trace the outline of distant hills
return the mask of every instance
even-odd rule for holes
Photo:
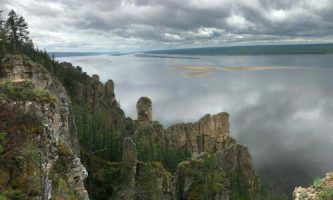
[[[155,54],[169,54],[192,55],[227,55],[250,54],[328,54],[333,53],[333,44],[290,44],[286,45],[267,45],[245,46],[241,46],[219,47],[205,47],[201,48],[173,49],[161,50],[151,51],[147,51],[144,53]]]
[[[277,45],[263,45],[241,46],[217,47],[186,48],[180,49],[172,49],[158,50],[139,52],[135,52],[140,54],[136,55],[142,57],[166,57],[159,54],[186,55],[201,55],[205,56],[228,55],[248,55],[255,54],[253,55],[264,54],[329,54],[333,53],[333,43],[331,44],[299,44]],[[88,56],[103,55],[118,56],[130,54],[131,53],[107,52],[50,52],[49,54],[50,56],[54,55],[54,57],[67,57]]]

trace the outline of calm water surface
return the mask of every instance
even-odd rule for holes
[[[115,83],[116,96],[127,116],[136,118],[135,105],[138,97],[145,96],[152,98],[154,119],[160,121],[166,126],[176,122],[184,122],[195,121],[205,114],[213,114],[224,111],[229,112],[231,117],[231,133],[239,143],[249,146],[256,168],[264,174],[279,176],[287,176],[294,175],[297,183],[309,182],[307,177],[319,176],[325,171],[333,170],[333,55],[257,55],[235,56],[194,56],[198,59],[188,58],[169,58],[139,57],[134,55],[114,56],[103,55],[96,56],[57,58],[63,61],[67,61],[80,66],[89,74],[99,74],[102,81],[113,79]]]

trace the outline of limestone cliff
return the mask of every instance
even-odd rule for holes
[[[7,56],[2,61],[3,65],[0,69],[1,77],[9,79],[12,85],[5,83],[3,89],[7,94],[2,96],[2,105],[8,112],[2,112],[4,120],[0,121],[0,141],[5,150],[0,158],[5,161],[11,160],[10,165],[0,166],[0,187],[0,191],[11,191],[4,194],[10,198],[19,190],[21,195],[27,195],[33,199],[47,199],[51,197],[57,199],[89,199],[82,180],[88,175],[78,158],[79,147],[76,135],[76,125],[69,107],[72,100],[74,106],[79,106],[81,112],[76,113],[76,123],[80,117],[82,122],[77,124],[82,135],[81,140],[83,161],[88,167],[91,179],[87,184],[91,195],[98,199],[106,198],[127,200],[138,199],[170,200],[203,199],[221,200],[234,199],[262,199],[261,182],[252,167],[252,160],[247,148],[239,144],[230,136],[229,125],[229,114],[224,112],[213,115],[206,115],[194,123],[175,124],[165,129],[159,122],[153,120],[153,102],[145,96],[137,101],[137,120],[126,118],[115,97],[113,80],[108,80],[105,84],[101,83],[97,75],[89,76],[79,67],[75,67],[68,63],[62,63],[56,66],[62,69],[53,73],[59,78],[62,84],[42,67],[23,56]],[[17,169],[14,163],[21,162],[22,150],[14,148],[13,141],[24,147],[23,164]],[[26,135],[22,129],[15,130],[16,134],[9,128],[18,124],[24,128],[29,127]],[[12,114],[23,117],[25,122],[10,119]],[[96,187],[103,187],[101,195],[94,193]],[[24,189],[25,184],[32,185],[32,189]],[[12,137],[17,134],[22,140]],[[36,174],[27,179],[27,174]],[[72,97],[71,102],[66,92]],[[91,185],[104,183],[108,185]],[[5,132],[4,140],[1,132]],[[84,122],[84,118],[90,119]]]
[[[313,185],[307,188],[299,187],[295,188],[295,189],[293,193],[293,199],[296,200],[332,200],[333,198],[333,173],[332,172],[328,173],[327,173],[325,178],[321,179],[316,179],[313,184]]]
[[[67,70],[67,72],[72,72],[74,75],[74,77],[81,77],[81,80],[72,80],[71,85],[67,87],[68,92],[70,92],[73,98],[72,100],[82,106],[88,106],[91,111],[96,113],[99,112],[104,112],[108,113],[111,123],[115,125],[120,130],[124,124],[125,116],[118,103],[116,100],[114,90],[114,84],[112,80],[109,80],[104,84],[100,81],[99,76],[95,74],[90,77],[79,67],[75,67],[70,63],[63,62],[65,63],[60,63],[60,66]]]
[[[27,57],[20,55],[6,55],[1,63],[0,70],[1,78],[0,97],[1,115],[0,124],[1,144],[2,150],[0,153],[0,190],[3,198],[12,199],[89,199],[87,191],[85,190],[83,181],[88,175],[86,170],[80,161],[79,154],[79,148],[74,120],[69,108],[70,100],[65,89],[56,78],[50,76],[43,66],[33,62]]]
[[[236,142],[230,137],[229,126],[229,113],[220,113],[215,115],[206,115],[199,120],[198,122],[194,123],[183,123],[170,126],[167,130],[167,137],[176,148],[186,147],[190,153],[194,156],[202,152],[208,152],[213,153],[217,151],[225,149],[232,144]]]
[[[166,129],[157,122],[152,120],[152,102],[148,97],[143,97],[138,100],[137,105],[138,119],[133,122],[133,132],[130,136],[133,140],[128,138],[124,140],[123,151],[123,161],[122,165],[127,167],[131,171],[129,180],[118,191],[119,199],[159,199],[167,200],[190,199],[214,199],[218,200],[237,199],[262,199],[262,185],[252,166],[252,160],[249,152],[247,148],[236,143],[234,139],[230,136],[229,125],[229,113],[220,113],[212,116],[208,115],[205,116],[195,123],[179,124],[173,125]],[[148,162],[137,161],[137,151],[132,150],[135,148],[134,142],[138,143],[140,147],[139,152],[146,148],[149,149],[140,154],[147,154],[153,156],[148,159],[144,157],[140,159],[155,160],[159,158],[154,157],[154,152],[162,148],[165,154],[168,150],[164,147],[174,149],[179,153],[184,150],[188,151],[192,157],[187,160],[180,163],[173,175],[159,162],[146,161]]]

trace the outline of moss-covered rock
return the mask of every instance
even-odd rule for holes
[[[87,175],[87,173],[76,154],[75,146],[77,141],[75,128],[71,125],[72,120],[69,108],[70,101],[64,88],[56,79],[48,74],[42,66],[35,63],[24,56],[6,56],[3,63],[7,66],[4,73],[0,73],[6,81],[0,83],[0,133],[6,132],[6,137],[1,139],[1,143],[2,151],[0,155],[0,161],[1,165],[0,174],[1,178],[0,185],[0,191],[5,198],[12,199],[50,199],[50,193],[58,194],[59,191],[67,191],[62,195],[55,195],[59,199],[89,199],[88,195],[84,187],[83,182]]]
[[[176,174],[175,181],[175,186],[174,199],[228,199],[228,194],[227,189],[229,182],[223,170],[219,166],[215,156],[207,153],[205,153],[198,158],[183,162],[179,164]]]
[[[333,198],[333,173],[331,172],[326,174],[326,177],[322,179],[318,178],[314,180],[313,185],[308,188],[296,187],[293,193],[293,199],[296,200],[332,200]]]
[[[172,175],[166,171],[161,163],[157,162],[139,162],[137,166],[135,181],[135,199],[140,200],[155,200],[170,199],[171,195],[172,187]]]

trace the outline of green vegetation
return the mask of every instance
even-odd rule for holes
[[[223,194],[223,193],[230,183],[225,174],[223,170],[220,169],[215,156],[211,155],[207,155],[204,159],[200,160],[193,160],[189,162],[185,162],[181,163],[179,168],[178,168],[180,176],[192,177],[193,182],[187,193],[188,199],[195,200],[203,200],[214,199],[216,195]]]
[[[322,186],[324,182],[324,180],[319,178],[316,178],[313,183],[313,186],[317,188],[322,187]]]
[[[39,187],[40,179],[40,173],[39,168],[41,164],[41,158],[37,140],[33,139],[36,135],[40,135],[41,131],[40,127],[41,127],[40,121],[33,114],[28,111],[22,111],[17,107],[2,103],[0,103],[0,119],[1,145],[3,148],[2,154],[0,156],[0,193],[8,199],[25,199],[40,193]],[[4,131],[7,134],[3,134]]]
[[[307,193],[303,191],[300,195],[300,197],[302,200],[306,200],[304,199],[308,198],[308,194]]]
[[[33,101],[41,103],[55,103],[56,99],[48,90],[46,90],[38,88],[36,89],[31,82],[27,81],[24,82],[14,83],[7,81],[3,82],[0,82],[0,100],[11,101]]]
[[[0,60],[4,54],[5,53],[11,53],[15,54],[25,52],[23,51],[27,48],[32,47],[32,41],[28,38],[29,33],[28,29],[28,25],[23,17],[16,14],[14,10],[12,10],[8,13],[8,17],[6,21],[2,17],[2,11],[0,11]]]
[[[158,141],[152,141],[151,138],[141,137],[135,139],[135,141],[137,149],[137,155],[139,160],[144,161],[155,161],[163,163],[163,166],[171,172],[175,172],[179,163],[190,158],[190,154],[187,149],[186,147],[183,149],[177,149],[177,150],[173,148],[168,144],[158,143]]]
[[[319,194],[319,196],[318,194],[320,200],[332,200],[333,198],[333,188],[331,187],[325,187]]]

